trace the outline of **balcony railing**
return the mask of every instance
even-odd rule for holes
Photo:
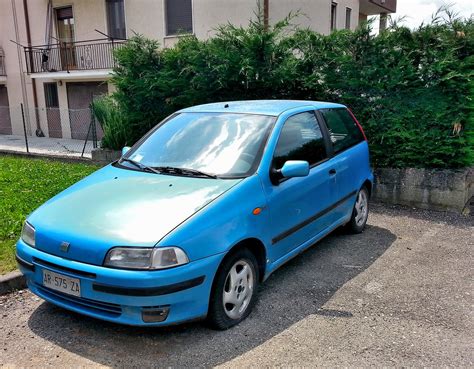
[[[6,76],[5,62],[5,58],[4,55],[0,54],[0,76]]]
[[[126,40],[117,40],[101,39],[99,40],[93,40],[74,42],[61,42],[56,44],[26,47],[24,48],[28,73],[36,73],[66,71],[66,72],[75,71],[111,69],[115,66],[115,60],[113,54],[114,50],[121,47],[125,44]]]

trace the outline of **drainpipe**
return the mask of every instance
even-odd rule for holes
[[[39,119],[38,108],[38,104],[36,84],[36,80],[33,78],[31,78],[32,82],[33,97],[33,101],[35,110],[36,126],[37,127],[36,132],[36,137],[44,137],[44,134],[41,128]],[[29,19],[27,0],[23,0],[23,5],[25,21],[27,41],[28,46],[31,47],[31,37]],[[32,63],[31,56],[30,54],[30,58],[29,62]]]
[[[380,13],[379,30],[379,31],[383,31],[386,30],[387,27],[388,15],[387,13]]]
[[[264,26],[265,30],[268,30],[269,24],[269,0],[263,0],[263,8]]]
[[[13,18],[15,34],[15,43],[17,47],[17,54],[20,70],[20,80],[22,95],[23,104],[27,108],[25,114],[26,118],[30,123],[28,112],[29,114],[28,103],[28,99],[26,87],[25,76],[23,70],[24,70],[23,65],[23,56],[21,50],[18,22],[18,18],[17,16],[15,0],[11,0]],[[27,127],[29,128],[28,132],[30,133],[31,127]]]

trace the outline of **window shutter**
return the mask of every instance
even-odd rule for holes
[[[167,35],[175,35],[181,33],[193,33],[192,20],[192,0],[166,0],[166,21]]]
[[[126,39],[126,31],[124,9],[124,0],[106,0],[107,25],[108,29],[108,34],[113,38],[122,39]]]
[[[57,19],[60,20],[68,19],[73,18],[73,14],[72,7],[65,7],[63,8],[57,8],[56,11]]]

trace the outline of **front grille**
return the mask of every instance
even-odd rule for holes
[[[60,271],[68,272],[76,275],[88,278],[94,279],[96,278],[96,274],[82,271],[79,270],[66,267],[43,260],[36,257],[33,257],[33,262],[41,266],[51,268]]]
[[[40,285],[36,284],[36,288],[41,295],[54,301],[58,301],[71,306],[80,308],[87,309],[95,313],[100,313],[107,316],[112,317],[116,317],[122,315],[122,309],[120,305],[104,302],[102,302],[85,298],[73,296],[61,293],[50,289]]]

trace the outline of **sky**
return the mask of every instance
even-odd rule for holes
[[[417,28],[423,21],[428,22],[431,20],[432,16],[440,6],[452,4],[452,9],[460,14],[460,16],[468,18],[474,13],[474,0],[397,0],[397,13],[391,15],[395,19],[403,16],[407,16],[403,24],[411,28]]]

